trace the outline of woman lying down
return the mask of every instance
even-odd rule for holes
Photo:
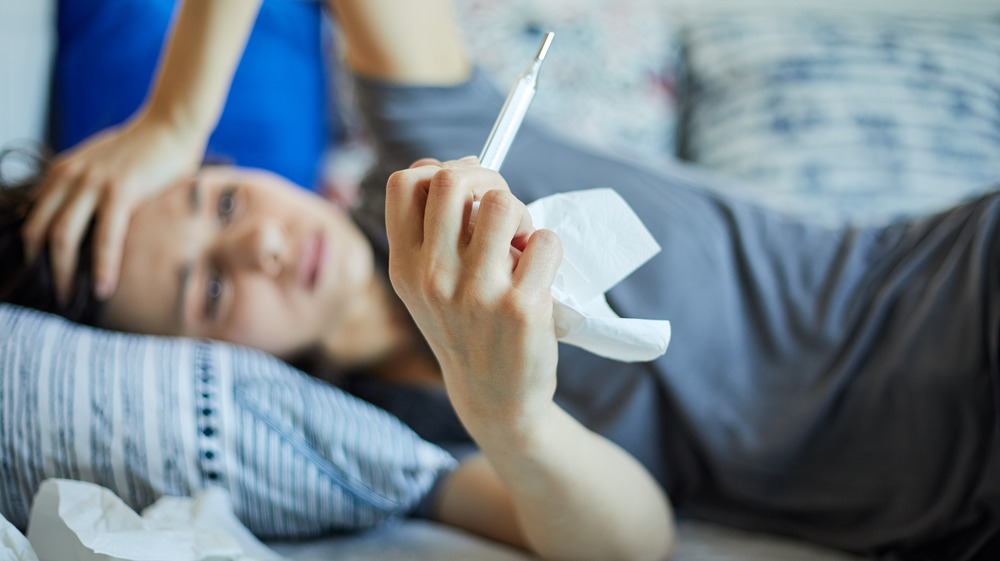
[[[342,382],[352,391],[395,413],[427,439],[447,444],[463,460],[435,489],[431,517],[554,559],[662,559],[674,550],[673,510],[742,528],[780,533],[841,549],[892,558],[981,559],[997,550],[1000,528],[1000,443],[997,428],[1000,325],[1000,195],[990,195],[931,218],[879,228],[819,228],[709,192],[696,172],[655,173],[571,147],[530,126],[523,128],[500,176],[461,156],[481,147],[503,98],[461,58],[434,57],[433,72],[398,73],[386,60],[408,60],[432,42],[382,41],[384,58],[369,65],[358,55],[360,34],[347,33],[365,112],[381,151],[381,171],[371,176],[364,203],[349,213],[264,171],[210,166],[175,181],[137,206],[125,233],[117,289],[99,302],[86,281],[58,299],[51,283],[47,251],[26,258],[21,231],[46,198],[12,190],[3,191],[2,270],[5,301],[62,313],[72,319],[131,332],[214,338],[254,347],[290,360],[310,351],[349,376]],[[608,293],[609,302],[621,316],[670,319],[675,333],[667,354],[650,363],[623,365],[556,343],[549,290],[562,255],[559,238],[547,230],[534,230],[523,203],[554,192],[598,186],[611,186],[627,199],[664,250]],[[341,22],[379,37],[379,20],[344,10],[339,2]],[[482,201],[474,228],[466,228],[472,199]],[[89,279],[90,263],[80,262],[78,278]],[[447,26],[448,18],[430,18],[428,25]]]

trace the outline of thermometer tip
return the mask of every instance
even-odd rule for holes
[[[550,31],[551,32],[547,32],[539,49],[535,56],[535,59],[540,61],[543,60],[552,41],[554,37],[555,33]]]

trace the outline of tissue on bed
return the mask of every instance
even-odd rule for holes
[[[228,494],[220,488],[206,489],[193,498],[179,497],[163,497],[139,515],[108,489],[92,483],[49,478],[42,483],[32,505],[27,537],[41,561],[200,561],[279,561],[283,559],[258,541],[234,516]]]
[[[0,515],[0,561],[39,561],[33,549],[27,539],[4,517]]]
[[[670,340],[670,323],[664,320],[620,318],[609,306],[604,295],[607,291],[660,251],[660,247],[624,199],[612,189],[602,188],[557,194],[540,199],[528,205],[534,227],[550,229],[559,235],[563,248],[563,260],[553,284],[554,314],[557,332],[561,340],[602,356],[622,361],[647,361],[657,358],[665,352]]]

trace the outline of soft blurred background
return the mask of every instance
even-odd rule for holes
[[[733,190],[767,204],[821,220],[879,222],[900,216],[929,213],[994,187],[1000,180],[1000,2],[993,0],[569,0],[455,0],[473,55],[504,92],[525,65],[546,29],[558,33],[530,116],[576,140],[657,167],[682,158],[736,179]],[[35,139],[60,150],[128,116],[143,100],[174,5],[174,0],[0,0],[0,145],[9,146],[12,139]],[[350,81],[338,66],[336,27],[324,24],[319,3],[291,0],[266,0],[208,156],[277,171],[307,187],[348,198],[371,157],[362,128],[350,107]]]

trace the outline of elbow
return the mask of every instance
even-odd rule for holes
[[[668,538],[666,541],[658,558],[664,560],[673,559],[677,553],[677,548],[678,542],[676,532],[674,528],[672,528]]]
[[[538,556],[545,561],[579,561],[585,559],[591,559],[603,561],[666,561],[674,558],[677,553],[677,535],[675,525],[671,522],[663,532],[663,526],[658,527],[657,531],[646,534],[641,538],[622,536],[620,540],[614,540],[615,543],[604,543],[605,547],[588,549],[585,553],[581,550],[569,551],[560,547],[559,551],[545,552],[531,547]]]
[[[623,556],[622,559],[640,559],[644,561],[664,561],[674,558],[677,553],[678,545],[678,536],[676,524],[672,510],[664,496],[663,511],[659,516],[651,517],[656,531],[647,528],[646,533],[647,539],[643,541],[641,551],[633,551],[630,556]]]
[[[639,559],[646,561],[665,561],[674,558],[677,553],[678,539],[676,525],[672,516],[668,515],[666,524],[659,526],[662,530],[648,535],[653,538],[645,542],[640,552],[631,552],[630,556],[624,556],[623,559],[628,559],[632,560]]]
[[[677,552],[677,538],[675,529],[672,524],[668,531],[664,533],[656,543],[651,543],[638,555],[631,557],[627,559],[641,559],[645,561],[666,561],[674,558]]]

